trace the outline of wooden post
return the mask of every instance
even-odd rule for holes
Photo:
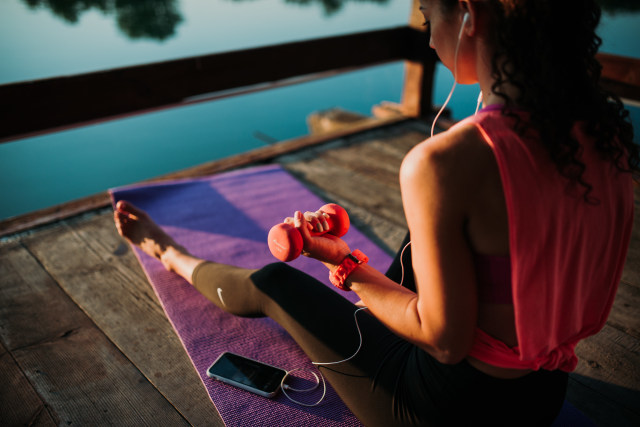
[[[419,0],[413,0],[408,24],[411,29],[422,32],[425,37],[417,37],[415,45],[411,47],[417,52],[416,56],[418,59],[405,62],[405,79],[402,97],[402,113],[408,116],[427,119],[432,113],[432,103],[433,83],[436,60],[437,60],[435,53],[428,46],[428,37],[425,26],[423,26],[424,18],[419,10]]]

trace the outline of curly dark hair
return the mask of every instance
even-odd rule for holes
[[[581,145],[571,134],[576,121],[587,123],[586,132],[594,138],[596,149],[607,159],[613,162],[619,170],[631,172],[636,176],[639,170],[640,158],[638,147],[633,141],[633,129],[628,113],[617,95],[605,90],[600,83],[602,67],[595,56],[602,42],[596,31],[601,15],[600,7],[595,0],[486,0],[481,5],[488,8],[492,19],[489,41],[493,47],[492,74],[495,80],[492,90],[505,100],[506,107],[515,106],[529,112],[530,118],[525,125],[522,121],[516,128],[522,135],[530,125],[537,131],[541,141],[562,175],[583,187],[585,200],[591,201],[589,195],[593,187],[582,178],[586,167],[581,160]],[[513,100],[500,89],[506,83],[516,88],[518,94]],[[442,0],[442,5],[449,10],[458,4],[458,0]]]

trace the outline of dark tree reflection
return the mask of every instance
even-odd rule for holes
[[[329,16],[340,10],[345,4],[351,1],[355,1],[363,3],[371,3],[386,4],[390,0],[283,0],[287,3],[291,3],[303,5],[310,5],[319,3],[322,5],[325,15]],[[411,3],[407,1],[407,14]],[[244,1],[242,0],[232,0],[235,1]]]
[[[177,5],[180,0],[21,0],[32,9],[45,8],[50,9],[52,13],[70,23],[77,23],[82,13],[92,9],[98,10],[105,14],[111,14],[115,15],[119,27],[125,34],[132,38],[148,38],[160,40],[164,40],[174,35],[177,26],[183,19],[179,12]],[[329,16],[340,10],[347,2],[352,1],[385,4],[390,0],[283,0],[284,2],[302,5],[310,5],[320,3],[324,11],[325,15]],[[411,3],[406,3],[408,9]],[[244,0],[231,0],[235,1],[246,1]]]
[[[22,0],[30,9],[46,8],[50,9],[52,13],[70,23],[77,23],[81,14],[92,9],[98,10],[104,14],[113,14],[121,31],[131,38],[146,38],[158,40],[166,40],[174,35],[177,26],[183,19],[177,7],[178,0]]]
[[[76,23],[84,12],[94,9],[106,14],[113,14],[121,31],[131,38],[146,38],[158,40],[166,40],[174,35],[177,27],[183,19],[178,8],[179,0],[22,0],[30,9],[48,8],[55,15],[70,23]],[[305,5],[320,4],[327,16],[331,15],[339,11],[349,1],[385,4],[390,0],[283,0],[284,2]],[[613,14],[640,11],[640,0],[598,0],[604,12]],[[257,0],[230,0],[236,2]],[[407,1],[407,9],[411,3]]]
[[[32,9],[41,8],[48,8],[52,11],[54,15],[58,16],[71,23],[76,23],[78,20],[81,13],[93,8],[98,9],[104,13],[109,12],[111,0],[70,0],[23,0],[25,4]]]
[[[116,0],[115,3],[116,14],[119,27],[132,39],[143,38],[152,38],[160,40],[164,40],[174,35],[176,26],[183,20],[175,4],[177,0]]]

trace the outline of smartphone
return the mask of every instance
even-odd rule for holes
[[[281,382],[286,374],[284,370],[252,359],[229,352],[223,352],[207,370],[207,375],[212,378],[257,394],[269,398],[275,396],[280,389]]]

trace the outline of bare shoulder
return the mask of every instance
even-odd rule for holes
[[[435,174],[439,179],[448,178],[469,183],[469,180],[476,179],[488,169],[495,168],[495,158],[491,148],[475,125],[467,122],[453,127],[426,140],[414,147],[406,156],[401,167],[401,179],[408,179],[426,174],[430,175]]]
[[[498,254],[509,254],[508,225],[508,216],[499,168],[492,148],[475,125],[462,123],[417,145],[406,157],[402,165],[400,175],[400,183],[403,202],[409,225],[418,224],[426,217],[431,216],[437,223],[437,229],[447,230],[449,237],[459,231],[465,230],[463,241],[477,253]]]

